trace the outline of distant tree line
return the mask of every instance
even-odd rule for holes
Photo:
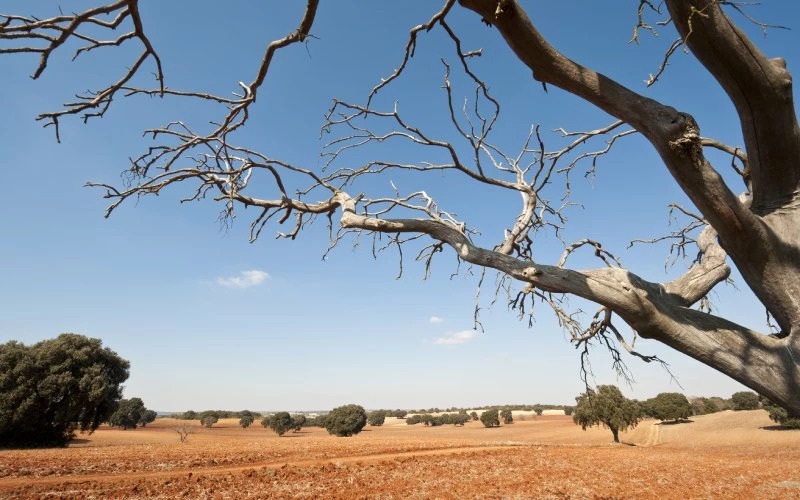
[[[472,419],[466,412],[466,410],[463,410],[457,413],[446,413],[436,416],[434,416],[428,413],[416,414],[406,419],[406,423],[409,425],[415,425],[421,423],[425,426],[438,426],[447,425],[462,426]]]
[[[235,411],[223,410],[208,410],[197,412],[193,410],[190,410],[185,412],[171,414],[170,417],[175,419],[186,420],[203,420],[204,417],[212,416],[218,419],[239,418],[246,416],[252,416],[255,418],[263,417],[261,413],[248,410]]]

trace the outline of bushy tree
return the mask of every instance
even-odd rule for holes
[[[590,389],[576,398],[576,405],[572,416],[575,423],[581,426],[583,430],[590,426],[602,425],[612,431],[614,442],[619,442],[619,432],[636,426],[641,419],[639,406],[635,402],[624,397],[618,388],[612,385],[599,385],[596,391]]]
[[[538,406],[535,406],[533,410],[537,416],[541,416],[543,412],[543,408],[542,407],[537,405]]]
[[[335,408],[327,415],[325,427],[329,434],[335,435],[341,437],[348,437],[359,433],[367,423],[367,413],[361,405],[350,404]]]
[[[201,425],[206,426],[204,427],[210,428],[216,423],[217,423],[219,419],[216,415],[210,414],[208,414],[200,418]]]
[[[0,447],[61,446],[73,438],[75,431],[92,432],[113,413],[121,396],[121,385],[128,377],[129,363],[112,350],[102,347],[102,341],[75,334],[61,334],[57,338],[29,345],[13,341],[0,345]]]
[[[406,410],[401,410],[399,409],[392,412],[392,416],[396,418],[401,418],[401,419],[406,417],[408,413]]]
[[[754,410],[759,408],[759,399],[756,393],[749,391],[741,391],[733,394],[731,398],[732,409],[736,411],[745,410]]]
[[[306,423],[307,419],[305,415],[301,414],[292,416],[292,432],[299,432]]]
[[[129,399],[124,399],[120,401],[117,408],[108,419],[110,426],[121,427],[125,430],[130,429],[135,429],[140,422],[146,415],[147,410],[142,400],[137,397]]]
[[[473,421],[477,421],[479,418],[479,417],[476,411],[471,411],[469,415]]]
[[[480,419],[484,426],[488,428],[500,425],[498,414],[498,410],[494,409],[484,411],[480,416]]]
[[[282,411],[283,412],[278,412],[269,417],[268,421],[268,425],[277,435],[281,436],[291,429],[293,428],[292,421],[292,417],[288,412]]]
[[[563,409],[566,416],[572,415],[574,408],[571,406],[566,406]]]
[[[647,401],[648,412],[651,416],[662,421],[671,420],[677,421],[687,419],[692,415],[692,408],[687,398],[683,394],[674,392],[668,393],[661,393]]]
[[[379,410],[373,411],[368,414],[368,422],[370,426],[381,426],[385,423],[386,412]]]
[[[786,428],[793,429],[800,429],[800,418],[792,417],[789,414],[786,409],[774,404],[765,398],[762,402],[764,410],[768,412],[770,419],[775,422]]]
[[[239,425],[244,429],[248,428],[254,421],[255,419],[256,418],[252,415],[243,415],[239,420]]]
[[[509,424],[513,423],[513,414],[512,410],[508,409],[504,409],[500,412],[500,416],[503,420],[504,425],[505,424]]]
[[[146,427],[146,425],[154,421],[158,416],[157,412],[153,410],[145,409],[139,421],[139,425],[142,427]]]

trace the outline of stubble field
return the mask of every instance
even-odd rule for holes
[[[178,498],[332,497],[427,498],[485,497],[660,498],[800,498],[800,431],[777,430],[763,411],[727,412],[694,418],[690,423],[667,425],[645,420],[635,430],[621,434],[623,445],[612,445],[610,432],[601,428],[582,431],[567,416],[543,416],[488,430],[475,421],[462,428],[410,426],[389,417],[383,427],[369,427],[353,438],[336,438],[315,427],[280,437],[258,425],[242,430],[234,420],[222,420],[210,429],[200,428],[195,421],[187,443],[180,443],[174,428],[187,422],[161,418],[144,429],[124,431],[103,428],[63,449],[0,451],[0,497],[74,498],[143,497]]]

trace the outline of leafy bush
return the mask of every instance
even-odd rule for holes
[[[677,421],[689,418],[692,414],[692,408],[687,398],[681,393],[672,392],[670,393],[661,393],[647,401],[647,407],[650,415],[657,419],[664,421],[669,420]]]
[[[124,430],[131,429],[135,429],[145,415],[147,411],[141,399],[137,397],[134,398],[121,400],[113,414],[109,417],[108,422],[111,426],[120,427]]]
[[[480,419],[484,426],[488,428],[490,427],[499,426],[500,424],[498,413],[497,409],[485,410],[480,416]]]
[[[268,418],[268,425],[277,435],[281,436],[291,429],[293,428],[292,416],[287,412],[283,411],[284,412],[278,412]]]
[[[370,426],[381,426],[385,423],[386,412],[378,410],[380,411],[373,411],[368,414],[368,422]]]
[[[392,412],[392,416],[396,418],[401,418],[401,419],[406,417],[408,413],[406,410],[399,410],[399,409]]]
[[[749,391],[742,391],[733,394],[731,398],[732,409],[736,411],[745,410],[754,410],[759,408],[759,399],[756,393]]]
[[[641,419],[640,407],[636,402],[625,398],[616,386],[610,385],[599,385],[596,391],[590,390],[576,397],[577,404],[573,412],[573,421],[584,429],[591,426],[602,425],[612,431],[614,442],[619,442],[618,433],[630,427],[635,427]]]
[[[103,348],[101,340],[88,338],[77,334],[63,334],[54,339],[46,340],[29,346],[13,341],[0,345],[0,443],[7,447],[64,446],[74,435],[75,430],[91,433],[114,412],[121,397],[121,384],[128,378],[129,363],[107,348]]]
[[[147,409],[145,409],[139,421],[139,425],[143,427],[152,422],[156,419],[158,415],[156,411]]]
[[[472,411],[469,415],[473,421],[477,421],[479,418],[479,417],[476,411]]]
[[[567,415],[568,416],[573,414],[574,408],[570,406],[566,406],[563,408],[565,415]]]
[[[347,405],[335,408],[327,415],[325,426],[326,430],[331,434],[341,437],[348,437],[359,433],[367,423],[367,416],[366,412],[362,406],[353,404]]]
[[[505,424],[509,424],[513,423],[513,415],[512,410],[508,409],[505,409],[500,412],[500,416],[503,420],[504,425]]]
[[[200,419],[201,424],[206,427],[210,428],[219,420],[217,416],[209,414],[204,416]]]
[[[788,412],[785,408],[776,405],[765,399],[763,401],[763,407],[768,413],[771,420],[786,428],[793,429],[800,429],[800,417],[790,416]]]
[[[248,428],[254,421],[255,419],[253,415],[245,415],[241,417],[239,421],[239,425],[244,429]]]
[[[307,419],[305,415],[301,414],[292,416],[292,432],[299,432],[306,423]]]

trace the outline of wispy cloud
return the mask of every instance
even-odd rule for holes
[[[248,270],[240,272],[238,276],[233,276],[225,278],[221,277],[217,277],[217,283],[223,287],[243,289],[259,285],[271,276],[267,273],[260,270]]]
[[[429,320],[430,323],[433,324],[441,324],[445,322],[444,318],[436,316],[431,316]]]
[[[444,335],[446,336],[440,337],[435,339],[433,343],[436,345],[453,345],[462,344],[468,342],[472,340],[477,336],[477,332],[474,330],[465,330],[457,332]]]

